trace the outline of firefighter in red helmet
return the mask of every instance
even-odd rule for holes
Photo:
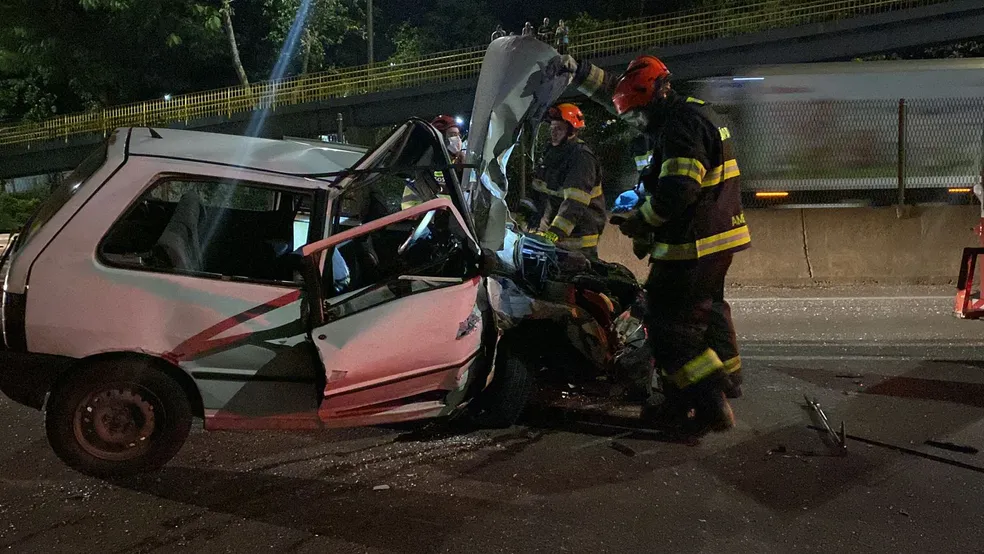
[[[585,116],[575,104],[561,103],[550,108],[546,114],[550,124],[550,142],[537,164],[532,185],[533,197],[538,209],[539,222],[538,231],[562,248],[581,252],[590,258],[596,259],[598,242],[605,223],[605,208],[602,190],[600,166],[594,153],[577,135],[585,126]]]
[[[461,127],[455,118],[441,114],[431,121],[431,125],[440,133],[444,141],[444,145],[452,164],[463,164],[465,160],[465,153]],[[409,183],[404,189],[401,201],[401,209],[407,209],[423,202],[413,184]],[[440,188],[438,197],[451,198],[447,193],[447,185],[443,172],[437,171],[434,176]],[[457,176],[461,178],[460,172]]]
[[[646,195],[637,208],[619,227],[632,241],[637,257],[649,256],[650,270],[647,285],[650,318],[649,335],[658,370],[662,372],[663,391],[655,391],[644,408],[643,416],[655,423],[694,434],[729,429],[735,424],[727,397],[739,397],[741,363],[729,307],[724,298],[725,279],[734,254],[751,246],[740,197],[739,172],[729,129],[705,101],[676,94],[670,86],[670,71],[656,56],[641,56],[632,61],[622,75],[611,75],[589,63],[579,63],[569,56],[560,58],[581,92],[604,105],[641,131],[643,151],[635,153]]]
[[[445,146],[448,152],[450,160],[454,164],[462,164],[465,160],[465,156],[461,125],[459,125],[456,119],[448,115],[439,115],[430,123],[443,135],[445,142]]]

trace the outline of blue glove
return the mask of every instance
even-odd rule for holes
[[[635,189],[621,193],[617,198],[611,213],[624,213],[634,210],[643,200],[643,196]]]

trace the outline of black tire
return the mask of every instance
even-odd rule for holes
[[[97,477],[127,476],[155,470],[165,464],[180,450],[190,431],[193,415],[189,398],[179,383],[159,369],[150,360],[132,359],[94,361],[71,371],[52,389],[45,413],[45,429],[50,446],[58,457],[70,467],[82,473]]]
[[[478,395],[474,402],[471,417],[472,424],[484,428],[507,428],[515,424],[523,412],[532,394],[534,383],[533,375],[525,361],[514,353],[507,342],[503,339],[497,348],[495,372],[492,380],[488,387]]]

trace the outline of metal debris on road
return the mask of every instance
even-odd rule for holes
[[[814,419],[813,415],[817,416],[818,423],[826,432],[829,439],[833,442],[833,446],[837,449],[839,455],[844,456],[847,454],[846,434],[845,424],[842,420],[839,433],[835,432],[831,427],[828,419],[816,398],[811,401],[807,395],[803,395],[808,407],[811,411],[811,419]]]
[[[373,487],[373,491],[389,490],[391,486],[384,484],[382,485],[377,485]]]
[[[625,445],[618,442],[613,441],[609,443],[609,447],[627,456],[632,457],[636,455],[636,451],[633,449]]]
[[[769,450],[768,453],[769,455],[778,454],[785,454],[789,451],[785,445],[778,445],[778,446],[774,448]]]
[[[979,454],[979,449],[971,446],[959,445],[954,443],[931,440],[927,440],[923,443],[928,446],[965,454]]]

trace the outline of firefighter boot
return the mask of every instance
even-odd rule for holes
[[[724,394],[725,380],[723,373],[718,373],[684,389],[678,389],[665,381],[663,392],[654,392],[643,406],[641,419],[653,427],[683,438],[696,438],[711,432],[724,432],[735,426],[733,412]]]
[[[687,388],[686,392],[694,409],[694,415],[690,420],[691,434],[699,436],[711,431],[716,432],[721,432],[729,430],[735,426],[734,414],[724,392],[730,384],[723,372],[714,374]]]
[[[739,369],[738,371],[725,375],[725,386],[724,390],[726,398],[731,399],[736,399],[742,397],[742,379],[741,370]]]
[[[689,434],[690,420],[694,413],[691,397],[673,384],[671,380],[663,378],[658,370],[653,375],[653,383],[649,397],[643,403],[640,419],[651,427],[682,438]]]

